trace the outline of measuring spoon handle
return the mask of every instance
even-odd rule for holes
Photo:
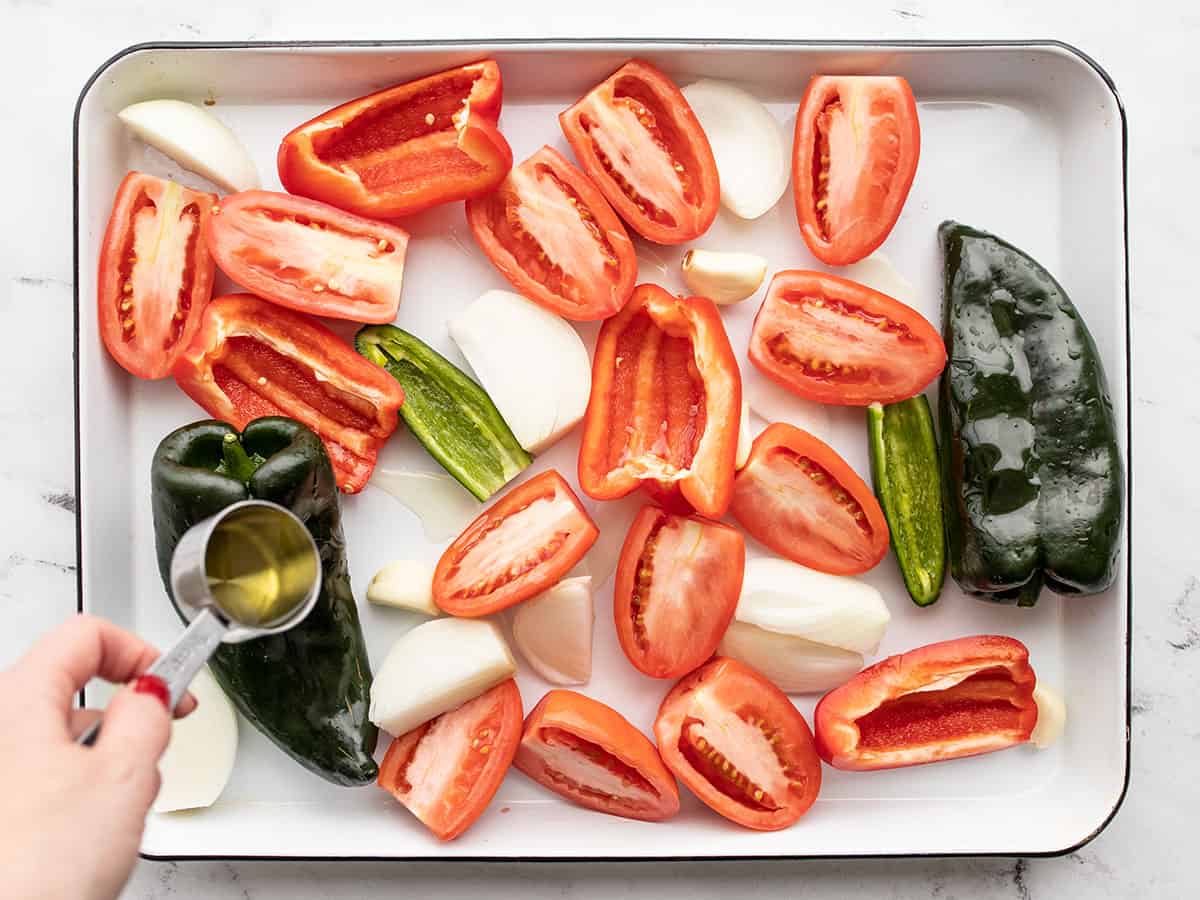
[[[162,655],[147,669],[146,674],[156,675],[165,682],[169,695],[168,708],[173,711],[197,673],[205,664],[220,643],[228,627],[209,609],[205,608],[200,611],[172,647]],[[100,732],[102,720],[98,719],[75,739],[77,744],[88,746],[94,744]]]

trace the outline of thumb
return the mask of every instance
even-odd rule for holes
[[[108,756],[118,755],[136,771],[153,772],[169,741],[171,730],[171,716],[165,705],[165,689],[161,680],[154,676],[143,676],[117,693],[105,711],[97,747]]]

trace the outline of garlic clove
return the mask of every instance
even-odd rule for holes
[[[432,600],[432,583],[434,568],[430,563],[416,560],[400,560],[388,564],[378,571],[369,583],[366,593],[368,601],[374,604],[410,610],[430,616],[438,616],[442,613]]]
[[[1035,687],[1033,697],[1038,709],[1038,720],[1029,739],[1037,749],[1046,749],[1059,740],[1065,730],[1067,712],[1063,697],[1054,689],[1044,685],[1039,681]]]
[[[683,279],[691,293],[709,298],[718,305],[730,305],[741,301],[753,295],[761,285],[765,277],[767,262],[764,258],[751,253],[690,249],[684,255],[681,265]]]
[[[519,605],[514,612],[512,623],[513,640],[519,651],[541,677],[555,685],[585,685],[590,679],[592,667],[592,645],[594,618],[591,576],[578,576],[564,579],[545,592]]]

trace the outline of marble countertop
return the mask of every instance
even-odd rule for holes
[[[204,40],[562,36],[872,38],[1059,38],[1086,50],[1112,74],[1129,113],[1129,199],[1133,326],[1133,408],[1137,448],[1132,514],[1136,542],[1132,776],[1128,797],[1114,822],[1093,842],[1066,857],[1047,860],[933,860],[799,863],[580,865],[186,863],[140,863],[125,898],[269,898],[498,897],[744,897],[1034,898],[1185,897],[1197,892],[1190,866],[1200,789],[1195,763],[1200,754],[1200,562],[1190,515],[1200,512],[1200,485],[1179,466],[1179,450],[1200,445],[1200,394],[1194,391],[1200,327],[1190,313],[1196,291],[1189,268],[1177,264],[1194,253],[1195,225],[1187,219],[1200,187],[1200,114],[1191,88],[1200,78],[1200,15],[1190,3],[1148,0],[1121,10],[1085,0],[1030,0],[982,5],[942,0],[852,0],[823,7],[793,3],[730,3],[697,17],[692,2],[616,0],[593,5],[530,3],[516,16],[516,5],[476,2],[407,5],[366,0],[349,4],[142,2],[69,3],[64,0],[0,0],[8,48],[0,63],[7,89],[0,100],[7,131],[0,153],[8,175],[0,244],[0,301],[8,328],[0,375],[0,606],[9,623],[0,636],[0,665],[8,664],[35,635],[72,612],[75,605],[71,342],[71,111],[81,84],[104,59],[127,44],[151,40]]]

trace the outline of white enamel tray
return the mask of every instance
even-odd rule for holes
[[[1127,434],[1129,398],[1123,112],[1109,78],[1083,54],[1057,43],[987,44],[544,41],[458,44],[157,45],[133,47],[104,64],[83,89],[76,118],[78,476],[80,605],[165,645],[180,631],[156,569],[149,498],[149,460],[157,441],[172,428],[206,416],[168,380],[148,384],[128,376],[109,359],[96,333],[95,264],[112,198],[121,176],[132,167],[207,186],[129,136],[113,114],[130,102],[161,97],[216,101],[212,108],[250,147],[266,187],[278,189],[274,155],[280,139],[292,126],[337,103],[413,77],[488,56],[501,64],[505,94],[501,125],[519,162],[546,142],[568,152],[555,116],[629,57],[646,57],[683,85],[702,76],[735,80],[765,101],[790,133],[802,88],[815,72],[905,75],[917,95],[922,131],[921,165],[902,216],[883,250],[916,289],[909,302],[939,323],[941,263],[935,228],[946,217],[991,230],[1029,251],[1058,276],[1086,318],[1105,362],[1120,432]],[[1040,679],[1063,690],[1070,715],[1065,738],[1048,752],[1022,747],[989,756],[888,773],[848,773],[826,768],[820,800],[795,827],[766,835],[725,823],[683,790],[683,811],[670,824],[654,825],[596,814],[568,804],[512,771],[483,817],[460,840],[442,845],[384,791],[335,787],[302,770],[243,722],[235,775],[216,806],[199,812],[150,817],[142,852],[151,857],[424,858],[567,858],[776,857],[1065,853],[1092,838],[1116,812],[1127,784],[1130,592],[1128,544],[1117,583],[1103,596],[1063,600],[1047,593],[1034,610],[996,607],[962,595],[950,581],[937,606],[919,610],[908,600],[892,556],[866,577],[883,590],[893,617],[880,656],[955,636],[991,631],[1012,635],[1027,643]],[[473,243],[459,203],[406,219],[412,237],[398,323],[462,364],[444,321],[485,289],[509,286]],[[366,605],[363,591],[375,569],[399,556],[436,558],[442,545],[427,541],[417,518],[383,490],[370,488],[343,503],[352,575],[374,664],[416,619]],[[755,412],[795,420],[829,442],[866,475],[867,447],[861,410],[809,407],[764,384],[743,356],[761,293],[725,314]],[[598,591],[594,675],[584,691],[614,706],[646,732],[669,684],[642,677],[626,662],[614,638],[610,578]],[[816,267],[798,235],[789,192],[772,212],[750,224],[722,215],[696,246],[753,251],[769,258],[771,269]],[[639,497],[609,504],[587,501],[603,532],[588,565],[606,577]],[[640,278],[682,291],[676,263],[682,250],[639,244]],[[436,471],[436,465],[401,428],[382,457],[381,464]],[[574,483],[577,432],[538,459],[531,473],[553,465]],[[528,710],[549,687],[523,666],[519,681]],[[794,698],[809,718],[816,697]],[[580,328],[590,347],[597,327]]]

